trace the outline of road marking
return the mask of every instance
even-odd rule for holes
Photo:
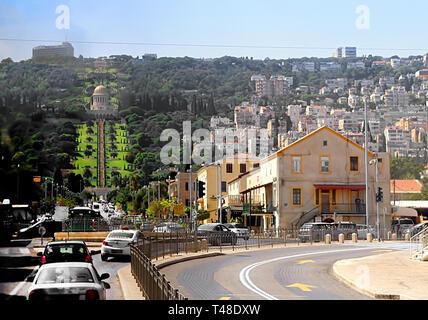
[[[313,260],[301,260],[297,262],[299,264],[312,263],[316,262]]]
[[[394,250],[389,249],[379,249],[377,250],[372,251],[375,252],[390,252]]]
[[[230,297],[222,297],[218,300],[229,300],[232,298]]]
[[[255,285],[251,280],[250,276],[250,272],[257,267],[266,264],[282,260],[295,258],[309,256],[314,255],[334,253],[341,252],[353,251],[370,250],[370,249],[366,247],[364,248],[334,250],[315,252],[306,253],[279,257],[268,260],[257,262],[247,266],[242,269],[239,275],[240,282],[248,289],[251,291],[268,300],[279,300],[278,298],[262,290]]]
[[[28,281],[27,281],[29,277],[33,276],[38,270],[39,269],[37,265],[36,267],[24,280],[24,281],[19,283],[10,294],[10,296],[15,296],[22,288]]]
[[[317,288],[316,286],[308,285],[299,283],[295,283],[287,286],[289,288],[293,288],[293,287],[301,289],[303,291],[309,292],[312,291],[311,288]]]

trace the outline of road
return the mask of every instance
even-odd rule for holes
[[[0,251],[0,300],[17,300],[24,299],[30,284],[27,279],[30,274],[36,271],[37,266],[35,265],[36,261],[31,262],[29,258],[30,250],[25,247],[2,247]],[[130,263],[128,259],[111,258],[106,262],[101,261],[100,254],[93,255],[93,263],[99,274],[106,273],[110,273],[110,277],[104,281],[109,283],[111,288],[107,290],[106,297],[107,300],[123,300],[122,292],[117,277],[117,271]]]
[[[377,254],[381,254],[387,250],[398,250],[407,248],[393,245],[373,243],[369,245],[340,245],[299,247],[248,252],[244,252],[185,262],[163,268],[161,271],[171,283],[176,288],[191,300],[256,300],[260,299],[277,300],[365,300],[371,298],[352,289],[337,279],[332,272],[332,265],[338,260],[354,258]]]

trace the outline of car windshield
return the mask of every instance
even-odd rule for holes
[[[60,255],[58,256],[69,255],[86,255],[87,251],[85,247],[81,244],[52,244],[54,245],[49,245],[46,247],[45,254],[50,257]]]
[[[133,233],[127,233],[123,232],[125,233],[119,232],[114,232],[110,233],[108,237],[110,238],[125,239],[131,239],[133,237]]]
[[[57,267],[47,268],[40,271],[40,274],[38,278],[36,283],[39,284],[68,283],[93,283],[94,281],[93,277],[89,269],[85,267],[77,267],[59,266]]]

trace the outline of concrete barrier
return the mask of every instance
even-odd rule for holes
[[[367,242],[372,242],[373,240],[373,235],[371,233],[367,233]]]
[[[393,240],[397,240],[397,234],[395,233],[393,233],[391,239]]]
[[[109,231],[105,231],[107,232],[68,232],[70,233],[64,232],[58,232],[54,234],[55,240],[79,240],[91,242],[102,242],[106,238],[109,233]]]
[[[327,244],[331,244],[331,235],[329,234],[328,233],[325,237],[325,243]]]
[[[344,234],[339,234],[338,239],[339,243],[342,244],[344,243],[344,238],[345,240]]]
[[[387,234],[387,240],[390,240],[392,236],[392,232],[390,231],[388,231]]]
[[[201,241],[201,248],[200,246],[201,251],[206,251],[208,247],[207,239],[203,239],[199,241]]]
[[[410,234],[405,234],[405,241],[410,241]]]
[[[356,233],[352,233],[352,241],[353,243],[357,243],[358,242],[358,238]]]

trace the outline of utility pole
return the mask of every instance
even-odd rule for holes
[[[220,221],[219,216],[220,212],[219,207],[219,168],[217,163],[216,165],[216,198],[216,211],[217,221]]]
[[[221,165],[219,165],[219,169],[220,173],[219,172],[220,184],[219,186],[220,190],[220,217],[219,222],[222,223],[223,223],[222,220],[222,204],[223,206],[222,199],[222,169]]]
[[[193,187],[192,174],[192,166],[190,163],[190,180],[189,184],[190,190],[190,197],[189,206],[190,210],[189,217],[190,219],[193,218],[192,203],[192,191]]]
[[[158,199],[159,203],[161,199],[160,192],[160,181],[158,181]]]
[[[368,172],[368,135],[367,108],[367,104],[365,96],[364,98],[365,116],[364,127],[365,125],[364,131],[365,129],[365,172],[366,196],[366,222],[367,228],[369,225],[369,201]]]
[[[378,240],[380,243],[380,218],[379,213],[380,215],[379,208],[379,201],[377,201],[376,204],[377,222],[377,234]],[[376,153],[376,161],[375,163],[376,167],[376,186],[378,189],[378,156]]]

